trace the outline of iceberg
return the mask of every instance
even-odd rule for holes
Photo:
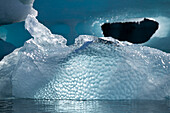
[[[0,63],[0,97],[2,98],[6,97],[25,98],[48,99],[72,99],[81,100],[106,99],[110,100],[123,99],[149,99],[162,100],[170,97],[170,54],[151,48],[136,44],[132,44],[128,42],[122,42],[110,37],[98,37],[86,35],[81,35],[75,39],[75,44],[68,46],[66,44],[67,40],[63,36],[52,34],[50,30],[42,24],[32,15],[28,15],[25,22],[25,27],[34,38],[26,41],[23,47],[17,49],[3,59]]]
[[[34,0],[1,0],[0,3],[0,26],[3,25],[19,22],[24,21],[26,18],[28,14],[34,14],[32,15],[37,16],[37,11],[32,7],[33,5]]]

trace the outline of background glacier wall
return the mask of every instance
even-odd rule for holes
[[[160,49],[166,52],[170,52],[170,48],[169,44],[170,40],[169,36],[169,24],[170,26],[169,15],[170,11],[169,8],[170,4],[169,0],[149,0],[151,1],[145,0],[125,0],[127,1],[121,0],[122,1],[114,0],[80,0],[82,1],[76,0],[61,0],[63,1],[55,0],[35,0],[34,4],[34,8],[39,11],[38,20],[50,29],[52,33],[58,34],[62,35],[67,38],[68,42],[67,41],[68,45],[73,44],[75,39],[79,35],[92,35],[100,37],[103,36],[100,27],[101,24],[105,22],[126,21],[135,21],[144,17],[152,18],[159,22],[161,26],[160,26],[159,30],[156,35],[154,35],[152,39],[148,42],[144,44],[148,46]],[[19,47],[23,45],[25,41],[29,39],[30,37],[29,33],[23,28],[23,23],[19,23],[17,24],[0,27],[0,33],[5,32],[1,28],[6,29],[6,37],[7,35],[6,41],[10,42],[16,46]],[[15,29],[17,26],[18,30]]]

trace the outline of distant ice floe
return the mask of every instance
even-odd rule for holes
[[[37,16],[37,12],[34,8],[33,10],[33,4],[34,0],[0,0],[0,25],[4,25],[13,23],[18,22],[24,21],[26,18],[28,14],[33,14],[31,15]]]
[[[17,98],[25,98],[48,99],[74,99],[79,100],[102,99],[114,100],[119,99],[149,99],[162,100],[170,97],[170,54],[163,52],[159,50],[139,45],[119,41],[115,39],[105,37],[101,38],[86,35],[82,35],[77,38],[75,44],[70,46],[66,46],[66,40],[63,36],[52,34],[51,31],[38,21],[33,15],[29,15],[26,20],[25,27],[34,38],[31,39],[25,42],[24,46],[16,50],[4,58],[0,63],[0,97],[10,97],[10,95]],[[101,41],[101,39],[107,42],[112,42],[110,43],[105,43]]]

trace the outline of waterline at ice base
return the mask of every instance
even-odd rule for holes
[[[67,41],[63,36],[52,34],[50,30],[38,21],[33,15],[29,15],[26,19],[25,23],[25,27],[33,37],[29,40],[25,42],[24,46],[15,50],[3,59],[0,63],[0,98],[7,98],[11,97],[16,98],[50,99],[67,99],[84,100],[105,99],[109,100],[132,99],[139,99],[160,100],[169,99],[170,95],[170,54],[156,49],[140,45],[128,43],[129,42],[121,42],[115,39],[107,37],[98,37],[86,35],[82,35],[75,39],[75,45],[66,46]]]

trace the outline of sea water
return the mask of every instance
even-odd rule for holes
[[[57,113],[61,112],[70,113],[169,113],[170,111],[170,101],[166,100],[119,100],[92,100],[86,101],[66,100],[47,100],[27,99],[7,99],[5,100],[0,100],[0,112],[5,113]]]

